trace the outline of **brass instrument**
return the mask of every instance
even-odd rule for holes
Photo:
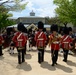
[[[49,47],[50,45],[51,44],[56,42],[57,43],[59,43],[60,42],[61,36],[60,34],[56,34],[53,38],[53,36],[48,38],[52,38],[52,40],[49,39]]]
[[[55,42],[60,42],[61,35],[59,34],[58,34],[54,36],[52,42],[52,43]]]

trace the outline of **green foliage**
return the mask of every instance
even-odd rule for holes
[[[47,24],[53,25],[51,24],[56,24],[60,25],[61,22],[59,18],[57,17],[54,17],[50,18],[46,18]]]
[[[10,20],[6,19],[9,17],[8,11],[4,6],[0,6],[0,30],[1,30],[9,25],[12,25],[14,22]]]
[[[66,23],[71,22],[75,25],[76,25],[76,0],[54,0],[54,5],[55,3],[58,7],[55,9],[56,13],[60,19],[63,23],[68,22]]]
[[[12,6],[10,1],[10,4],[9,5],[5,4],[3,5],[7,8],[8,8],[9,11],[14,11],[19,12],[25,9],[25,8],[28,3],[28,2],[21,3],[21,0],[14,0],[12,3],[14,3]]]
[[[21,0],[13,0],[13,2],[10,0],[8,0],[2,3],[0,3],[0,30],[8,26],[9,25],[15,24],[16,23],[8,19],[7,18],[14,15],[11,14],[10,12],[10,14],[7,12],[12,11],[23,11],[21,10],[25,9],[26,6],[28,2],[27,2],[23,4],[21,4]],[[12,7],[11,3],[15,3],[14,4]],[[7,4],[10,3],[9,5]]]

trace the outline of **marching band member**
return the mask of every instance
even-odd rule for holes
[[[51,26],[51,30],[52,32],[49,37],[49,47],[51,44],[51,53],[52,61],[52,65],[53,67],[56,63],[57,65],[58,53],[60,47],[59,46],[60,38],[57,33],[58,29],[58,26],[54,24]]]
[[[4,55],[3,54],[2,49],[2,45],[4,42],[4,40],[1,34],[0,35],[0,56]]]
[[[20,64],[25,61],[24,56],[25,50],[25,46],[27,39],[27,35],[26,37],[24,31],[25,33],[25,28],[23,24],[24,23],[19,23],[17,27],[17,29],[20,31],[16,32],[16,33],[12,39],[12,40],[15,44],[17,48],[18,54],[18,63]],[[21,57],[22,57],[22,58],[21,59]]]
[[[68,54],[69,50],[71,47],[71,45],[70,45],[72,41],[72,39],[69,35],[69,30],[66,26],[64,29],[64,34],[61,40],[61,42],[64,54],[63,52],[64,59],[62,60],[65,62],[67,62]]]
[[[39,21],[38,23],[38,27],[39,31],[35,34],[35,38],[33,39],[35,39],[38,51],[38,62],[40,63],[44,61],[44,52],[45,44],[47,39],[46,35],[43,31],[44,26],[43,22]]]
[[[72,27],[68,27],[69,31],[69,35],[71,39],[72,38],[73,42],[75,39],[74,34],[73,35]],[[74,43],[74,41],[73,43],[72,41],[71,46],[72,47],[70,51],[69,49],[69,54],[73,54],[74,49],[73,51]]]

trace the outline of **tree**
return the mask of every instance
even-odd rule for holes
[[[25,0],[5,0],[7,1],[1,0],[0,2],[0,6],[4,6],[3,5],[7,8],[8,8],[9,11],[23,11],[21,10],[25,9],[26,6],[28,2],[22,2]]]
[[[10,11],[23,11],[21,10],[25,9],[25,7],[27,4],[27,2],[23,4],[20,3],[24,1],[22,0],[5,0],[7,1],[3,0],[0,0],[0,30],[4,29],[5,28],[9,25],[11,25],[15,23],[15,22],[12,21],[7,18],[10,16],[12,16],[12,14],[7,13]],[[12,3],[13,3],[13,4],[12,5]]]
[[[61,23],[60,19],[57,17],[53,17],[51,18],[45,18],[46,20],[46,24],[51,24],[49,25],[55,24],[60,25]]]
[[[8,26],[9,25],[15,24],[14,23],[14,22],[10,20],[6,19],[9,17],[8,11],[4,6],[0,6],[0,30],[2,30]]]
[[[76,0],[54,0],[54,4],[58,5],[57,6],[57,8],[55,10],[57,15],[64,24],[66,26],[68,22],[72,22],[75,26],[76,24]]]

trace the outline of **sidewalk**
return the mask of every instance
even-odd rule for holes
[[[62,61],[63,59],[63,55],[62,54],[64,53],[59,53],[58,64],[59,65],[55,65],[53,68],[51,65],[51,58],[50,49],[47,47],[45,51],[44,57],[45,55],[44,60],[44,62],[40,64],[36,61],[38,61],[38,57],[37,50],[29,51],[27,51],[27,53],[25,57],[25,62],[20,65],[18,65],[17,55],[17,51],[15,49],[15,54],[11,55],[8,53],[7,49],[4,49],[3,52],[5,54],[1,57],[0,58],[0,75],[76,75],[76,56],[74,55],[69,55],[68,60],[68,62],[66,63]]]

